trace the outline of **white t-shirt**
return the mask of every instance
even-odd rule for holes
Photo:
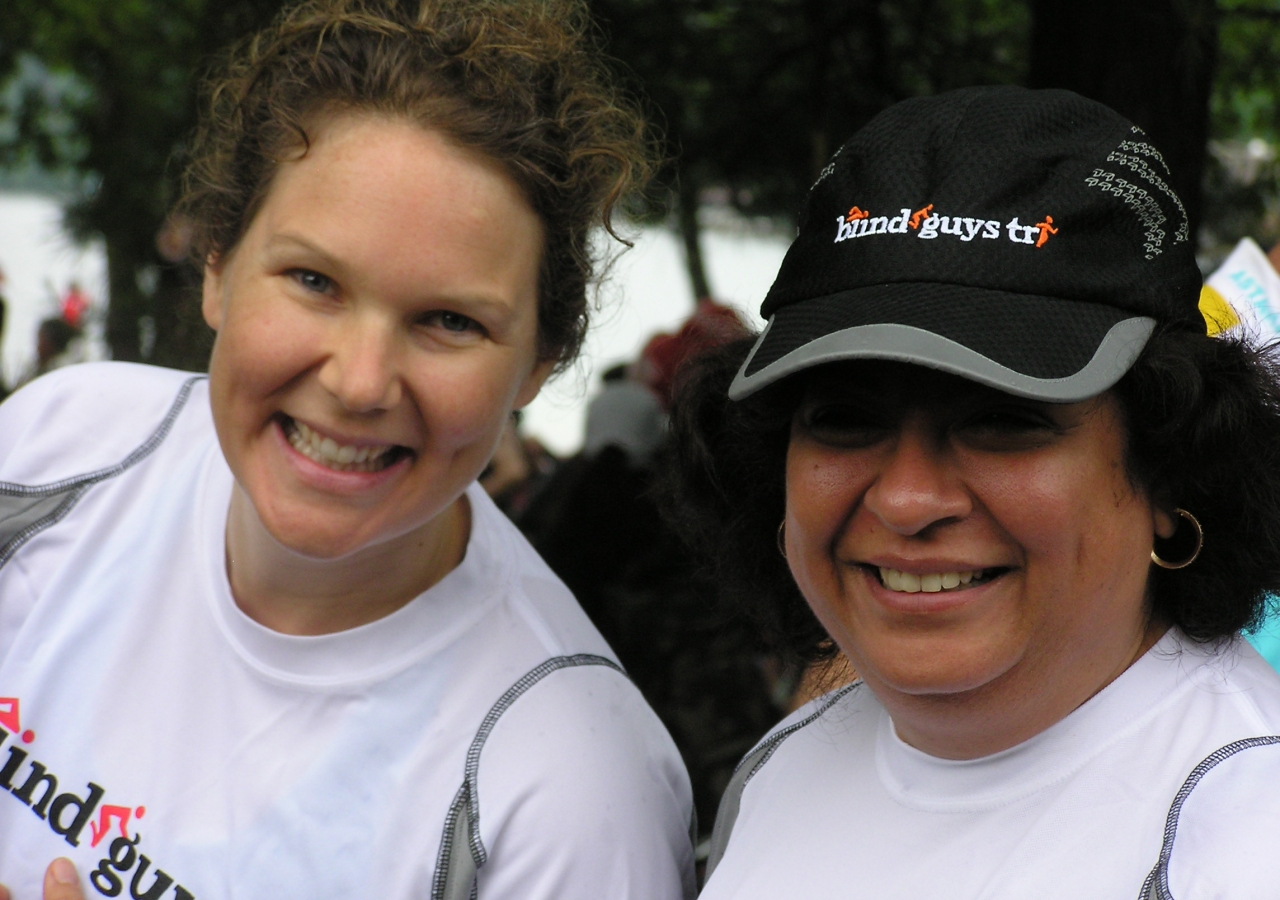
[[[850,897],[872,900],[1029,900],[1139,900],[1148,896],[1186,900],[1261,900],[1280,896],[1280,695],[1280,677],[1242,640],[1212,650],[1171,631],[1145,656],[1073,713],[1036,737],[1001,753],[967,762],[933,758],[900,741],[885,710],[861,682],[815,701],[782,722],[746,759],[748,779],[724,855],[699,900]]]
[[[472,531],[463,562],[438,584],[390,616],[352,630],[318,637],[285,636],[256,624],[235,606],[225,571],[225,524],[233,481],[214,436],[205,379],[143,366],[109,363],[72,367],[39,379],[0,407],[0,730],[0,878],[20,900],[38,900],[44,867],[58,855],[74,859],[91,897],[333,899],[468,898],[474,870],[479,900],[672,900],[693,894],[689,782],[671,740],[566,589],[478,487],[471,487]]]

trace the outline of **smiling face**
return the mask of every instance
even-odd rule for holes
[[[1060,719],[1124,670],[1152,640],[1145,591],[1153,534],[1171,535],[1174,523],[1129,482],[1124,465],[1125,437],[1118,406],[1109,395],[1074,404],[1050,404],[1024,400],[920,367],[872,361],[818,370],[794,419],[787,461],[786,550],[797,584],[825,627],[889,710],[902,738],[940,756],[981,755],[1019,742]],[[992,740],[965,746],[963,709],[981,710],[988,699],[1015,713],[1007,731],[983,713],[971,721]]]
[[[511,411],[532,399],[552,366],[537,359],[537,294],[543,235],[539,219],[516,186],[497,164],[407,120],[341,114],[314,128],[306,155],[282,164],[249,228],[230,254],[205,270],[204,314],[218,333],[210,368],[211,400],[219,441],[236,481],[264,527],[279,544],[307,557],[330,560],[390,542],[412,547],[483,469]]]

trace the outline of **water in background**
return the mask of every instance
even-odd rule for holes
[[[40,321],[59,315],[59,299],[73,281],[77,281],[93,301],[86,322],[89,358],[102,358],[105,354],[102,317],[105,311],[106,273],[105,253],[99,241],[78,247],[62,229],[62,214],[58,201],[46,196],[21,193],[0,193],[0,266],[5,276],[3,291],[8,307],[3,337],[0,347],[0,373],[11,386],[35,361],[36,333]]]

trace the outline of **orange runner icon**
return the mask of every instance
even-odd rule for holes
[[[1040,230],[1039,237],[1035,245],[1038,248],[1043,246],[1049,239],[1051,235],[1058,233],[1059,229],[1053,226],[1054,221],[1052,216],[1046,216],[1044,222],[1038,223],[1036,227]]]
[[[870,214],[856,206],[851,208],[846,218],[846,223],[868,218]]]
[[[911,216],[908,224],[911,229],[918,229],[924,219],[928,218],[934,207],[934,204],[928,204],[927,206],[914,212]]]

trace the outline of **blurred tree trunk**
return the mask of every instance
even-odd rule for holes
[[[105,235],[109,298],[106,322],[106,339],[111,351],[111,358],[120,361],[143,362],[140,319],[149,312],[147,300],[137,284],[137,264],[121,240]]]
[[[204,321],[200,305],[202,274],[191,265],[168,263],[160,266],[155,293],[152,299],[156,329],[156,340],[154,350],[149,361],[156,365],[192,371],[207,371],[215,333]]]
[[[698,188],[691,177],[686,174],[678,179],[677,190],[677,213],[678,225],[685,251],[686,266],[690,279],[695,301],[712,296],[704,265],[700,239],[700,228],[698,218]]]
[[[67,207],[65,221],[74,235],[85,240],[100,235],[106,246],[109,294],[105,335],[113,358],[199,370],[206,368],[212,335],[200,319],[198,273],[174,265],[175,255],[158,250],[157,235],[176,194],[183,148],[195,122],[198,73],[213,52],[270,21],[282,0],[133,0],[107,3],[100,0],[5,0],[0,22],[0,84],[29,53],[57,78],[75,77],[56,91],[27,89],[18,99],[17,134],[0,136],[0,164],[29,152],[44,166],[90,175],[94,187]],[[153,325],[154,344],[144,346],[143,327]]]
[[[1066,88],[1111,106],[1143,129],[1161,151],[1171,170],[1171,183],[1185,203],[1194,236],[1201,217],[1201,189],[1209,127],[1209,103],[1216,61],[1218,14],[1213,0],[1032,0],[1033,17],[1029,85],[1036,88]]]

